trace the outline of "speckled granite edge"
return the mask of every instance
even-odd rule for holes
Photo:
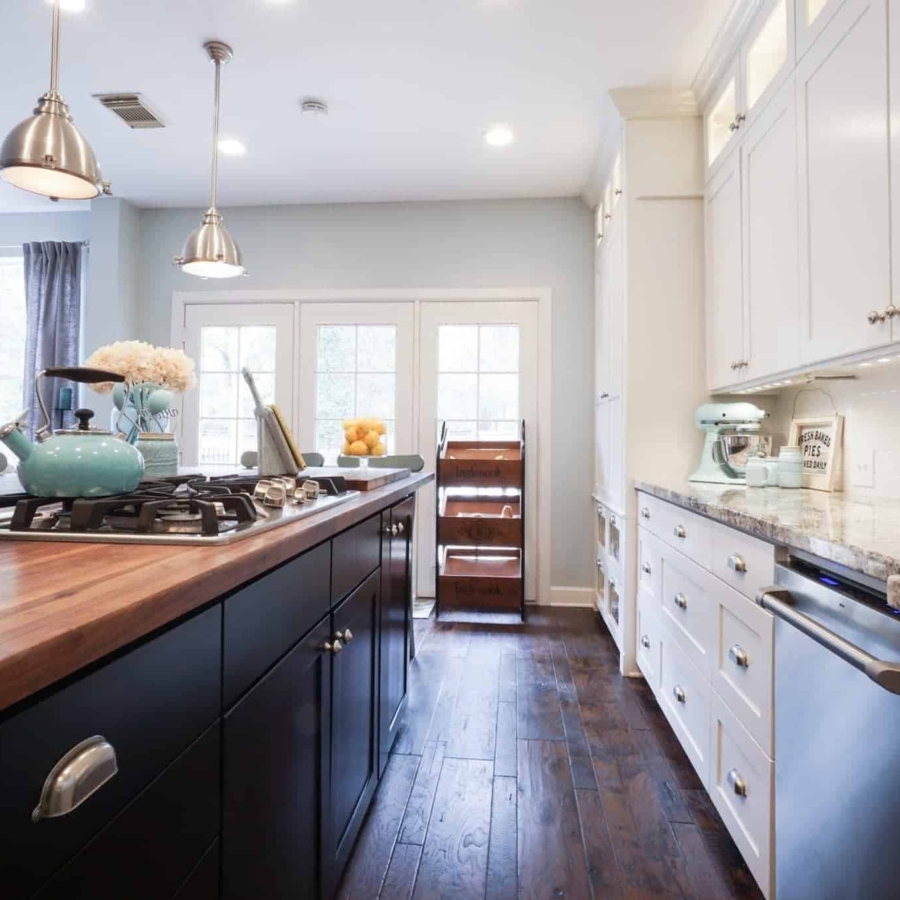
[[[639,480],[635,485],[636,489],[766,541],[804,551],[883,581],[900,573],[900,500],[852,500],[841,494],[827,494],[810,490],[787,491],[776,488],[752,489],[741,487],[689,484],[677,489]],[[768,507],[764,513],[745,508],[759,500]],[[779,505],[786,506],[783,513],[777,509]]]

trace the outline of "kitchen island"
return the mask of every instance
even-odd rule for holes
[[[332,897],[379,779],[406,696],[414,493],[433,477],[422,473],[363,494],[329,511],[222,547],[9,542],[0,545],[0,785],[6,798],[0,820],[4,897],[163,898]],[[54,767],[62,761],[83,772],[74,794]]]

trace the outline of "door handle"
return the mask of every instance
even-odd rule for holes
[[[118,772],[115,748],[102,736],[96,735],[79,743],[68,751],[54,766],[46,778],[38,805],[32,812],[32,821],[36,823],[42,819],[67,815],[87,800]]]
[[[840,636],[793,607],[794,602],[790,592],[777,586],[761,590],[757,595],[756,603],[780,618],[861,672],[878,685],[891,693],[900,695],[900,664],[878,659]]]
[[[737,796],[743,797],[747,797],[747,785],[737,769],[733,767],[727,774],[726,778],[727,782]]]
[[[738,644],[734,644],[729,650],[728,653],[729,658],[740,668],[749,668],[749,657],[745,650]]]

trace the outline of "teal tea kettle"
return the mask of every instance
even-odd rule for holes
[[[36,442],[32,443],[19,429],[24,413],[15,421],[0,428],[0,440],[19,457],[18,476],[26,492],[36,496],[62,498],[109,496],[131,492],[137,487],[144,470],[143,457],[135,447],[115,437],[111,431],[102,430],[89,425],[94,411],[79,408],[75,414],[79,421],[78,427],[52,431],[50,419],[38,389],[37,398],[46,423],[36,433]],[[37,376],[37,384],[45,376],[62,378],[82,383],[123,382],[125,378],[120,374],[82,367],[58,367],[45,369]]]

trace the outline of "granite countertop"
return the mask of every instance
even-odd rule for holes
[[[900,500],[806,490],[795,490],[692,483],[687,481],[664,485],[639,480],[634,487],[639,490],[765,540],[807,552],[883,581],[900,573]]]

